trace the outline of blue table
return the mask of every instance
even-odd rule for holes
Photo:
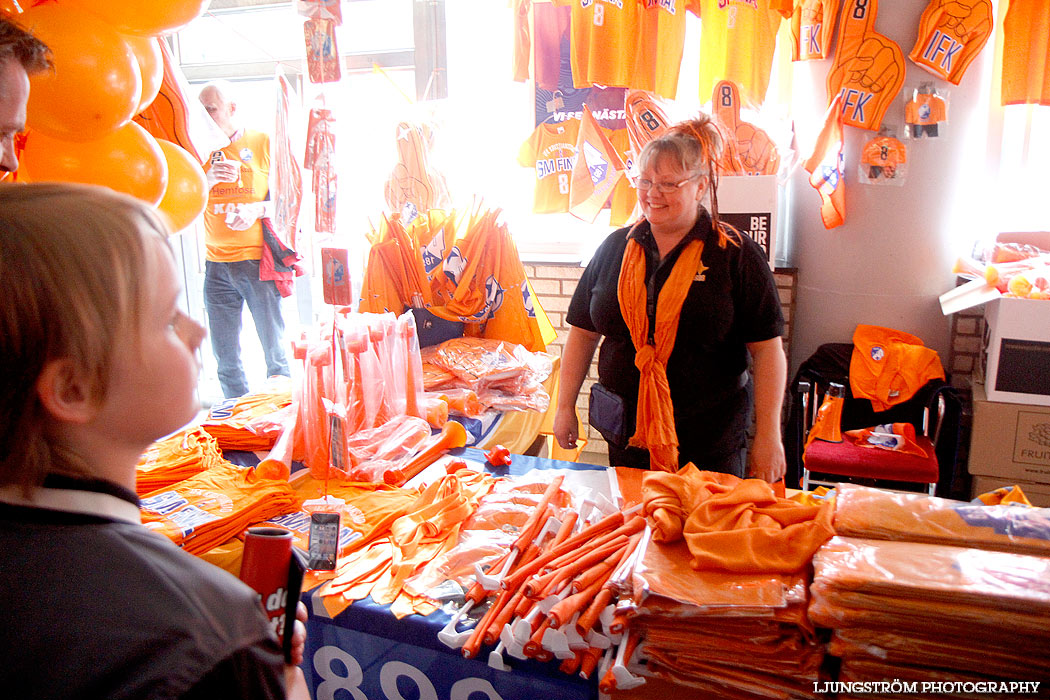
[[[387,606],[376,605],[370,598],[356,602],[335,618],[329,618],[323,606],[312,591],[302,596],[310,612],[304,669],[314,700],[485,700],[597,700],[597,679],[586,680],[559,672],[557,662],[545,663],[509,659],[510,672],[494,670],[487,665],[488,648],[483,648],[479,659],[465,659],[459,652],[442,645],[436,634],[450,619],[450,614],[440,610],[428,616],[412,615],[397,621]],[[601,467],[515,455],[510,467],[489,468],[495,475],[519,475],[537,469],[605,470]],[[454,451],[454,455],[473,461],[484,462],[483,451],[468,448]]]

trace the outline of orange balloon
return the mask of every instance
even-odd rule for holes
[[[125,33],[144,35],[153,35],[172,32],[182,27],[200,15],[209,6],[210,0],[62,0],[63,5],[80,7],[97,15],[118,30]]]
[[[172,233],[179,232],[191,224],[203,213],[208,201],[208,192],[206,176],[200,164],[188,151],[169,141],[156,139],[163,153],[168,167],[168,185],[157,208],[167,217]]]
[[[15,4],[13,0],[0,0],[0,13],[9,16],[15,16],[21,12],[20,8]]]
[[[142,82],[141,96],[135,114],[139,113],[150,105],[157,96],[162,84],[164,73],[163,60],[158,38],[133,35],[123,35],[122,38],[128,43],[139,66]]]
[[[115,131],[94,141],[80,142],[61,141],[35,131],[29,133],[21,165],[34,182],[49,181],[79,182],[107,186],[117,191],[127,193],[153,205],[161,201],[167,186],[168,172],[164,156],[156,140],[138,124],[131,121]]]
[[[21,23],[52,49],[54,69],[32,76],[26,125],[53,137],[69,141],[91,141],[113,131],[131,119],[142,95],[142,82],[139,66],[129,45],[115,30],[94,16],[72,7],[48,4],[28,8],[20,17]]]

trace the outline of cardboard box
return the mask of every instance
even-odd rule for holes
[[[975,384],[973,388],[973,418],[968,466],[969,474],[1050,485],[1050,407],[989,401],[983,385]]]
[[[771,270],[775,269],[778,250],[777,230],[778,188],[774,174],[760,176],[728,176],[719,178],[718,197],[719,218],[748,235],[762,247]]]
[[[1013,298],[999,298],[985,305],[985,333],[983,359],[983,380],[989,401],[1018,403],[1050,406],[1050,301]]]
[[[1018,485],[1033,505],[1045,508],[1050,508],[1050,485],[1016,480],[1008,480],[994,477],[976,476],[972,479],[971,499],[981,494],[993,491],[998,488]]]

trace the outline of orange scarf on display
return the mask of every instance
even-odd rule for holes
[[[696,274],[703,271],[701,260],[704,245],[702,240],[693,240],[684,247],[657,299],[653,345],[648,344],[649,320],[647,313],[646,260],[644,247],[633,239],[628,241],[622,262],[618,284],[618,298],[621,312],[627,325],[636,351],[635,364],[641,372],[638,395],[636,429],[628,444],[649,449],[650,455],[650,469],[674,472],[678,471],[678,446],[670,390],[666,372],[667,362],[674,346],[682,305]]]

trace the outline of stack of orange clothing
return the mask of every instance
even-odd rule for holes
[[[136,491],[140,496],[172,485],[224,462],[221,451],[215,438],[198,426],[179,431],[165,439],[154,443],[141,457],[136,467]]]
[[[641,632],[646,665],[637,672],[699,691],[706,698],[814,698],[814,683],[829,677],[823,668],[824,648],[806,614],[809,547],[826,539],[822,534],[830,518],[825,506],[787,505],[744,480],[697,470],[691,465],[674,475],[617,468],[617,479],[626,504],[644,502],[652,536],[643,539],[633,572],[629,604],[621,602],[630,632]],[[802,529],[805,518],[783,528],[772,514],[777,507],[809,513],[809,529]],[[736,527],[730,527],[714,542],[672,536],[676,532],[716,534],[714,523],[735,521]],[[758,500],[739,499],[718,518],[707,517],[720,510],[719,500],[744,494],[738,488],[753,490]],[[739,541],[731,543],[723,537],[737,530]],[[714,565],[719,551],[724,565]]]
[[[287,481],[259,478],[253,468],[244,468],[225,462],[166,488],[144,495],[141,502],[142,521],[145,526],[162,534],[190,553],[199,555],[233,538],[253,523],[297,510],[300,499]]]
[[[1036,555],[1050,557],[1050,509],[1032,508],[1016,505],[986,505],[933,497],[915,493],[899,493],[852,484],[839,484],[837,491],[834,524],[835,532],[843,536],[935,543]]]
[[[834,629],[828,651],[842,659],[839,681],[862,681],[894,679],[916,683],[931,680],[964,683],[1050,678],[1050,558],[925,543],[835,537],[815,554],[810,618],[818,625]]]
[[[216,438],[221,450],[265,451],[272,448],[280,434],[285,416],[281,411],[292,403],[290,382],[286,380],[281,388],[225,400],[210,407],[208,418],[202,423],[203,429]]]

